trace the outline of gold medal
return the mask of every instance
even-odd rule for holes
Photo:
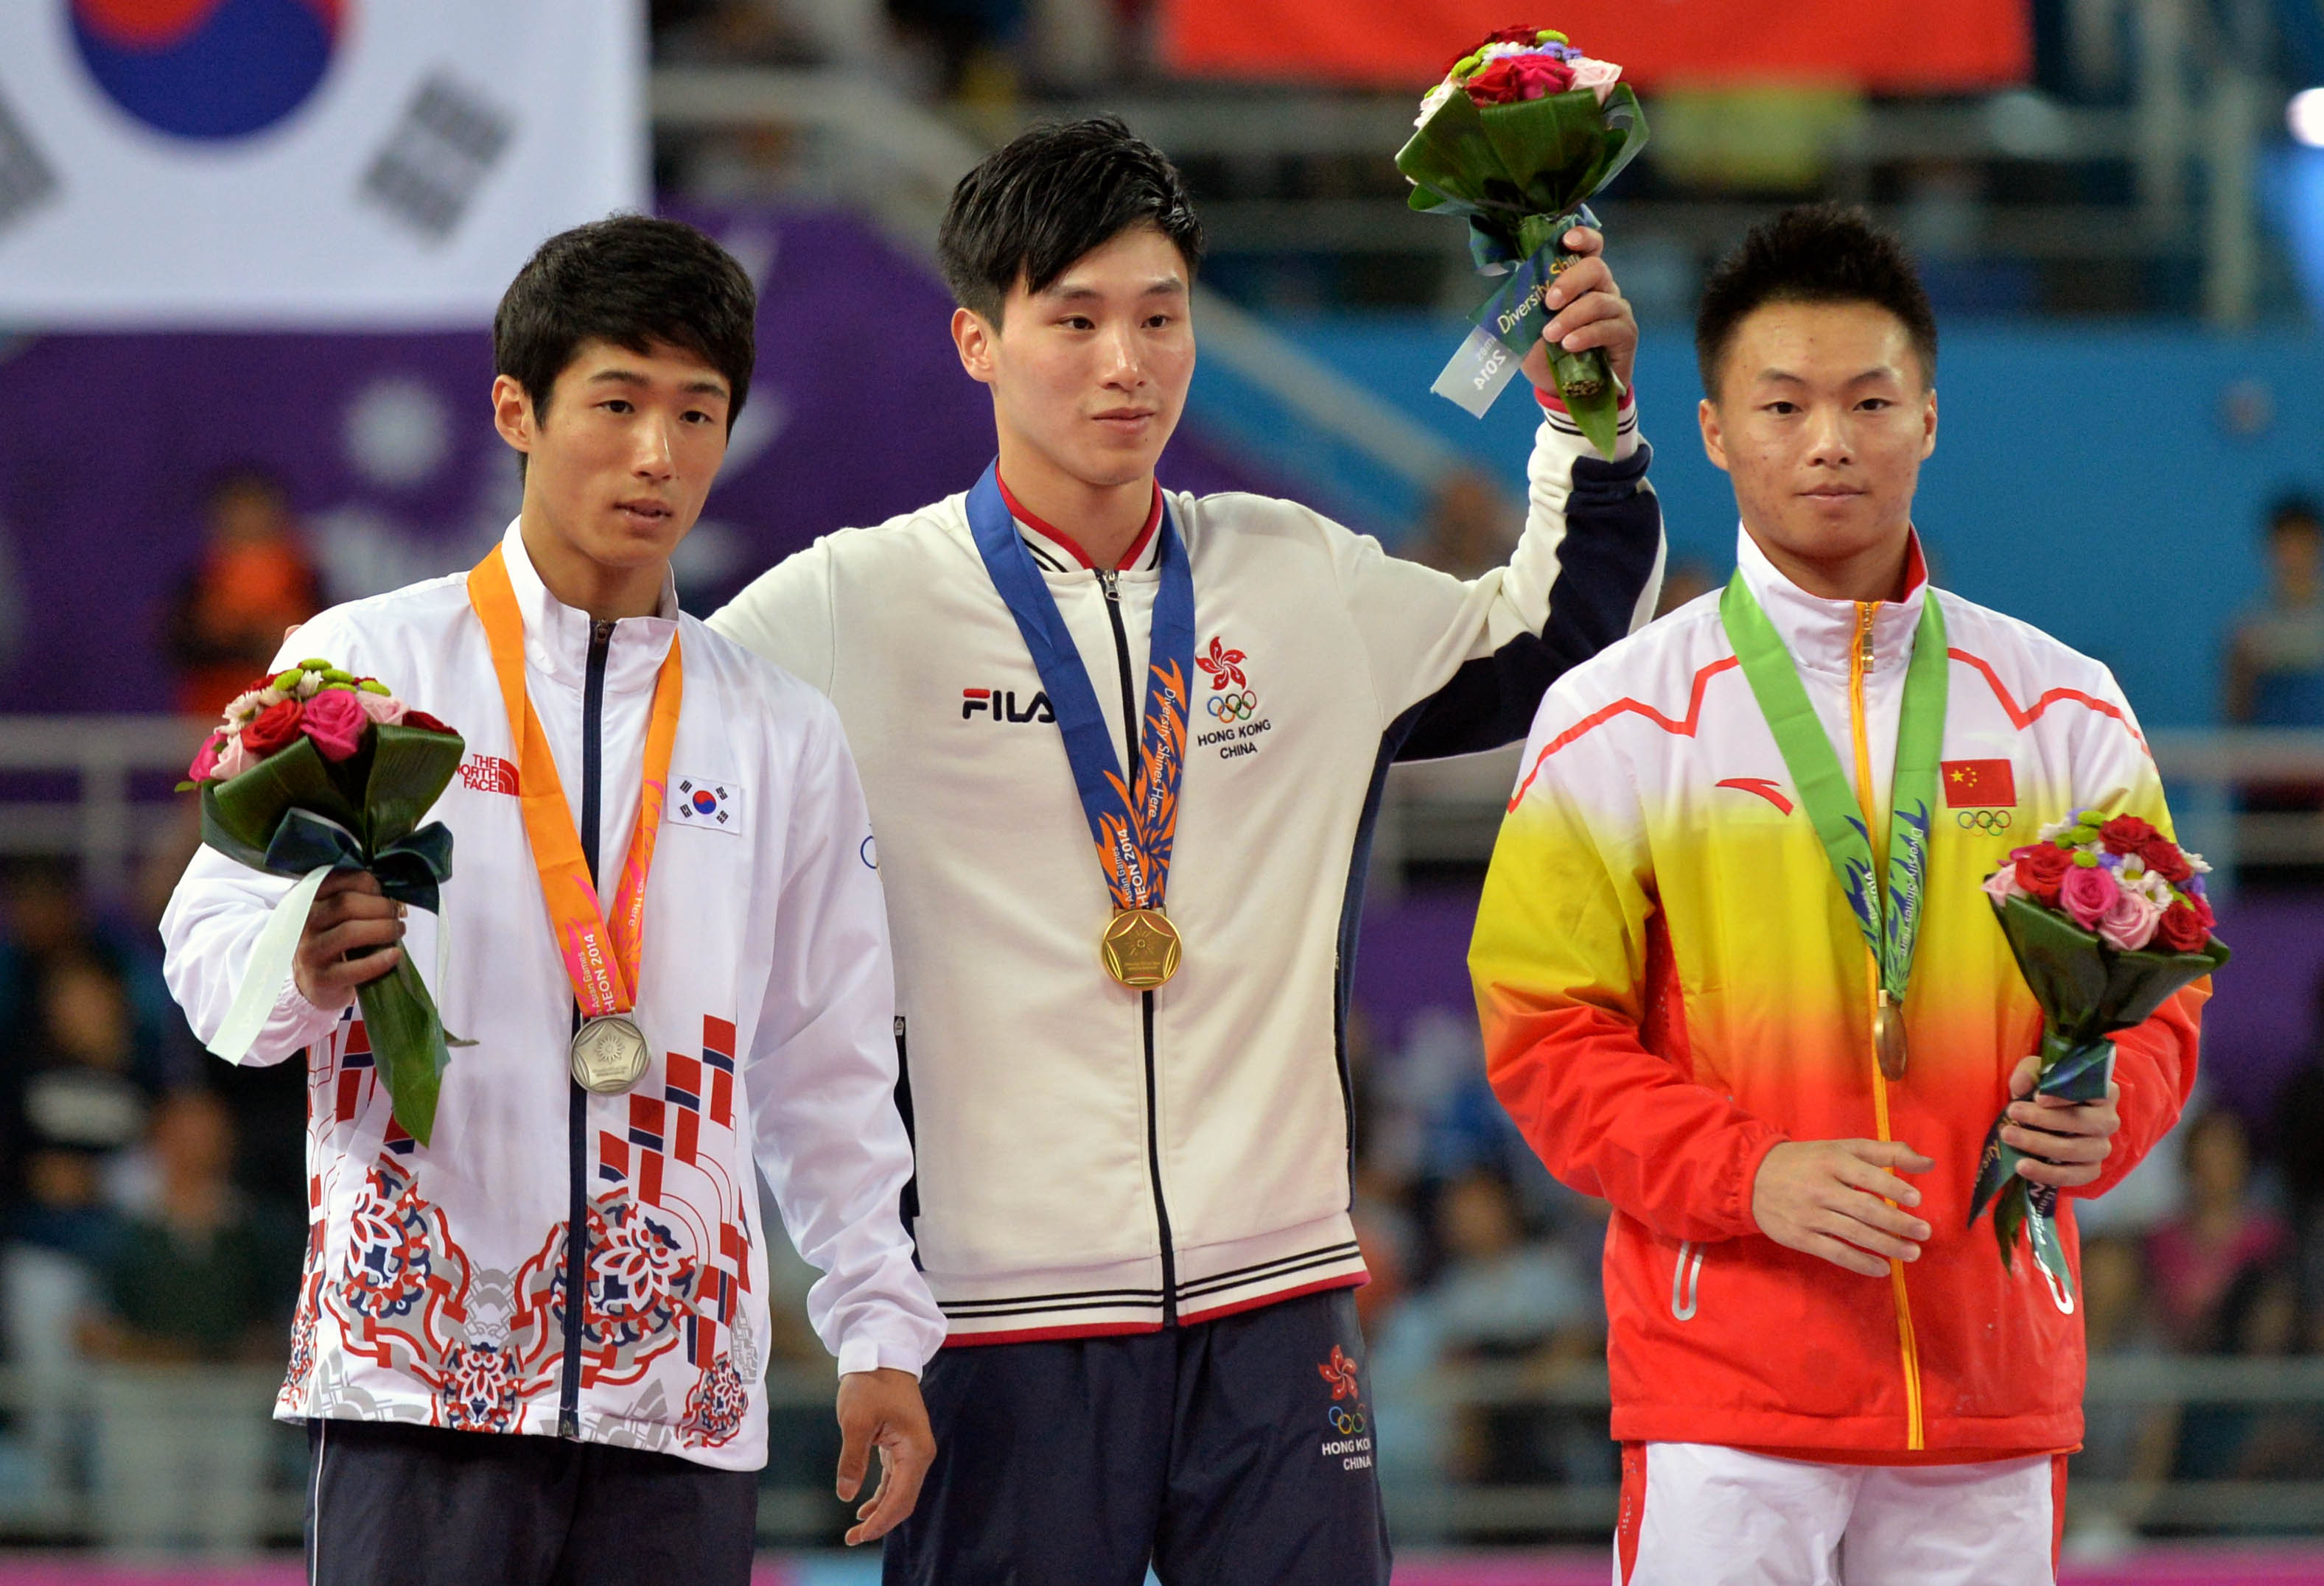
[[[613,1015],[586,1020],[572,1037],[569,1048],[569,1066],[575,1082],[592,1093],[604,1095],[625,1093],[643,1077],[650,1065],[650,1048],[636,1024],[625,1016]]]
[[[1906,1072],[1907,1059],[1904,1010],[1901,1001],[1892,1000],[1886,989],[1879,992],[1874,1016],[1874,1040],[1878,1065],[1883,1075],[1892,1083],[1901,1081]]]
[[[1102,938],[1101,948],[1105,968],[1117,982],[1130,989],[1142,991],[1156,989],[1169,980],[1177,969],[1181,954],[1181,939],[1176,927],[1159,908],[1143,908],[1118,910]]]

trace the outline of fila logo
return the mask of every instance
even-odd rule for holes
[[[505,759],[477,753],[458,767],[464,788],[517,797],[520,793],[518,771],[514,764]]]
[[[994,721],[1053,723],[1056,719],[1048,696],[1043,691],[1037,691],[1020,713],[1016,692],[972,687],[963,689],[961,716],[965,721],[983,714]]]

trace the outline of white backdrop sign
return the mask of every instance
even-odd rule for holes
[[[0,6],[0,324],[15,329],[189,326],[446,328],[485,323],[510,277],[540,239],[561,227],[649,203],[642,0],[8,0]]]

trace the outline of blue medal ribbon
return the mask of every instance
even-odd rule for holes
[[[989,466],[966,499],[970,529],[988,574],[1018,625],[1055,715],[1115,909],[1163,908],[1174,840],[1178,792],[1187,738],[1188,687],[1195,650],[1194,602],[1189,559],[1166,499],[1158,535],[1161,583],[1153,610],[1148,675],[1140,728],[1140,764],[1125,775],[1081,655],[1001,493],[996,464]]]

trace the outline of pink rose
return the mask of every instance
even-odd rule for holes
[[[220,742],[216,762],[211,779],[221,780],[232,779],[259,761],[244,747],[240,733],[226,733]]]
[[[2060,904],[2067,914],[2082,927],[2093,929],[2123,890],[2111,871],[2102,867],[2076,865],[2068,869],[2060,889]]]
[[[2117,887],[2116,899],[2107,905],[2095,925],[2101,940],[2120,950],[2135,951],[2145,947],[2154,936],[2163,910],[2144,890]]]
[[[1585,57],[1572,61],[1572,87],[1578,88],[1591,88],[1602,106],[1620,76],[1621,69],[1618,65]]]
[[[219,761],[219,751],[223,743],[223,739],[214,739],[206,742],[190,765],[187,773],[187,779],[197,783],[210,779],[216,775]]]
[[[371,720],[351,689],[326,687],[306,702],[299,730],[314,742],[319,753],[327,761],[344,761],[355,753]]]
[[[2015,863],[2005,863],[1982,883],[1983,890],[1996,904],[2005,903],[2011,897],[2026,895],[2026,890],[2017,882]]]
[[[395,724],[402,721],[407,708],[391,695],[357,691],[355,698],[369,720],[377,724]]]

